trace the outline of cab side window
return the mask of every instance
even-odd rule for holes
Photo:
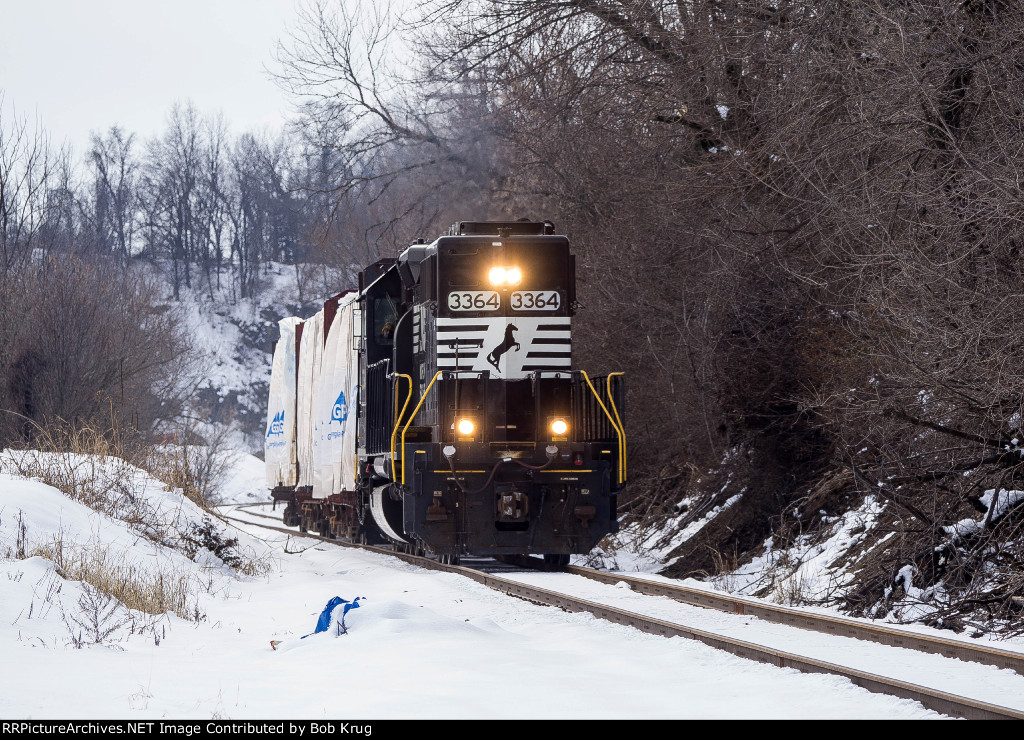
[[[373,315],[373,333],[377,346],[393,346],[395,328],[398,320],[397,309],[397,301],[392,297],[387,295],[375,299]]]

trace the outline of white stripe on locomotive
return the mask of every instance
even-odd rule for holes
[[[571,370],[571,319],[567,317],[512,316],[506,317],[437,318],[437,367],[441,370],[490,371],[491,377],[507,379],[522,379],[535,370]]]

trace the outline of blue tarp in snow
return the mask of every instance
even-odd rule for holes
[[[363,597],[357,597],[351,602],[336,596],[335,595],[327,604],[321,613],[314,632],[303,636],[303,639],[311,635],[327,631],[331,627],[332,617],[336,609],[341,608],[340,615],[335,616],[338,626],[338,634],[343,634],[347,631],[344,620],[345,616],[351,609],[360,607],[358,603]]]

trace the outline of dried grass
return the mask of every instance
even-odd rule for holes
[[[34,548],[30,555],[43,557],[53,563],[59,575],[66,580],[85,582],[104,595],[115,599],[128,609],[154,615],[171,612],[184,619],[197,622],[206,618],[199,605],[199,595],[210,590],[209,582],[204,583],[193,574],[161,570],[155,573],[117,560],[105,549],[99,546],[85,548],[73,547],[58,535],[49,543]]]

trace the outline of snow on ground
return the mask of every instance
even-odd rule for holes
[[[586,556],[573,556],[573,564],[605,570],[628,572],[656,572],[662,570],[676,561],[669,554],[688,539],[695,535],[718,515],[742,500],[742,492],[730,497],[721,504],[711,508],[699,519],[682,528],[677,527],[682,515],[656,528],[635,523],[628,525],[602,543],[605,547],[599,547]],[[665,535],[666,531],[671,532],[670,536]]]
[[[788,547],[777,547],[770,537],[763,544],[762,553],[734,570],[708,578],[708,583],[731,594],[748,595],[757,594],[776,604],[839,603],[853,579],[848,556],[873,535],[873,529],[884,521],[885,502],[879,496],[867,495],[859,507],[831,516],[822,511],[822,530],[796,536]],[[915,586],[916,568],[908,563],[900,569],[894,581],[902,586],[902,595],[883,605],[877,604],[871,617],[900,625],[925,621],[941,609],[948,596],[942,581],[927,587]],[[959,537],[983,531],[989,518],[1000,516],[1011,506],[1024,498],[1024,491],[989,489],[979,499],[986,509],[974,519],[964,519],[943,529],[949,534]],[[1024,637],[1018,636],[992,642],[999,645],[1024,650]],[[876,547],[894,535],[888,532],[877,541]],[[941,633],[947,638],[954,634],[948,630]],[[656,571],[658,567],[640,569]],[[942,619],[932,620],[941,625]]]
[[[264,461],[254,455],[238,453],[232,456],[228,461],[231,465],[230,474],[225,475],[216,494],[218,501],[223,504],[242,504],[268,500],[268,494]]]
[[[41,483],[5,475],[0,479],[0,649],[8,679],[0,698],[0,718],[366,718],[923,718],[940,716],[915,703],[865,692],[843,679],[802,674],[737,658],[684,639],[654,637],[583,614],[571,614],[504,596],[459,576],[428,571],[377,554],[260,531],[238,532],[239,549],[262,555],[269,568],[260,576],[240,576],[208,551],[190,557],[141,536],[139,528],[89,510]],[[16,558],[19,550],[50,538],[89,543],[136,562],[163,562],[201,586],[195,593],[198,621],[117,611],[121,626],[93,645],[76,624],[90,622],[89,587],[62,578],[44,557]],[[347,634],[310,634],[326,602],[333,596],[363,600],[346,616]],[[176,492],[147,482],[137,496],[173,501]],[[182,500],[177,511],[192,512]],[[239,484],[243,497],[251,483]]]
[[[10,558],[22,550],[26,553],[41,552],[60,546],[65,552],[72,550],[82,557],[107,559],[111,564],[126,565],[157,573],[184,566],[190,561],[178,550],[162,545],[143,535],[140,531],[69,498],[55,488],[36,481],[22,479],[0,472],[0,554]],[[154,506],[145,508],[147,517],[153,517],[144,524],[148,530],[152,522],[160,522],[159,531],[152,531],[160,539],[167,541],[171,531],[180,532],[183,528],[183,509],[196,509],[195,505],[179,496],[179,509],[175,512],[164,497],[155,497]],[[197,510],[195,520],[202,521]]]

